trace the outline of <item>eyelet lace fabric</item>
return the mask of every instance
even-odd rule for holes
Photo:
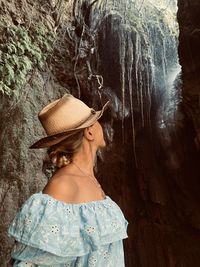
[[[123,239],[128,238],[127,231],[128,222],[125,218],[119,206],[108,196],[101,200],[93,201],[77,204],[67,203],[57,200],[46,194],[41,192],[31,195],[22,206],[10,225],[8,229],[8,235],[14,238],[16,242],[10,256],[15,260],[14,267],[22,267],[26,266],[33,267],[43,267],[47,266],[58,267],[63,267],[67,266],[72,267],[125,267],[124,260]]]

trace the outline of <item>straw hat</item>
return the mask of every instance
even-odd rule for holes
[[[75,130],[86,128],[93,124],[102,116],[105,109],[108,105],[109,101],[103,106],[101,110],[95,111],[93,108],[89,108],[85,103],[70,94],[65,94],[64,96],[52,102],[47,105],[39,112],[38,117],[42,125],[46,132],[47,136],[40,139],[28,148],[32,149],[49,147],[56,144],[60,142],[66,138],[66,134],[68,136],[74,133]]]

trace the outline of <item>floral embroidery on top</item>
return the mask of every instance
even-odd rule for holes
[[[104,251],[103,256],[104,259],[107,259],[109,255],[109,252],[108,251]]]
[[[60,230],[58,226],[56,225],[51,225],[51,232],[54,233],[58,233]]]
[[[108,197],[104,200],[91,202],[82,204],[68,204],[54,199],[45,194],[37,193],[30,197],[20,210],[9,228],[9,236],[13,236],[18,241],[18,246],[14,247],[11,255],[16,261],[16,266],[39,267],[49,266],[56,267],[124,267],[124,259],[122,238],[127,238],[127,233],[126,228],[128,223],[125,219],[119,207]],[[24,261],[20,261],[23,257]]]
[[[29,224],[31,224],[32,220],[31,220],[27,218],[25,218],[24,223],[28,225]]]
[[[53,204],[53,200],[52,199],[48,199],[48,204],[51,205]]]
[[[89,263],[89,267],[95,266],[97,262],[97,260],[93,255],[91,258],[90,256]]]
[[[71,209],[69,207],[65,207],[67,208],[65,209],[67,213],[71,214],[69,213],[71,213]]]
[[[95,227],[89,226],[91,227],[86,228],[87,233],[89,234],[93,234],[95,231]]]
[[[117,228],[118,227],[118,223],[116,221],[112,221],[114,222],[111,222],[111,224],[113,228]]]

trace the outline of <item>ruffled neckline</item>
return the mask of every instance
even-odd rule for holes
[[[107,194],[103,200],[95,200],[87,202],[77,203],[66,203],[63,201],[58,200],[47,194],[44,194],[40,191],[30,196],[21,207],[19,211],[10,225],[8,231],[9,236],[13,236],[17,241],[25,245],[33,247],[62,257],[73,256],[81,256],[96,250],[100,247],[128,237],[127,232],[128,221],[125,218],[120,208]]]
[[[88,206],[96,204],[103,204],[111,200],[111,198],[107,195],[105,195],[105,198],[100,200],[94,200],[86,202],[76,203],[68,203],[57,199],[53,197],[48,194],[42,192],[42,190],[40,191],[39,192],[34,194],[35,195],[39,194],[42,197],[49,199],[51,199],[51,200],[56,202],[59,203],[69,206],[69,205],[72,206]]]

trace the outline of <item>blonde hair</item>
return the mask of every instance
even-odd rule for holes
[[[84,133],[84,129],[79,130],[73,131],[73,133],[69,133],[69,136],[65,136],[67,137],[62,141],[48,148],[47,153],[52,164],[57,167],[60,168],[69,164],[72,160],[74,153],[78,151],[82,143]]]

